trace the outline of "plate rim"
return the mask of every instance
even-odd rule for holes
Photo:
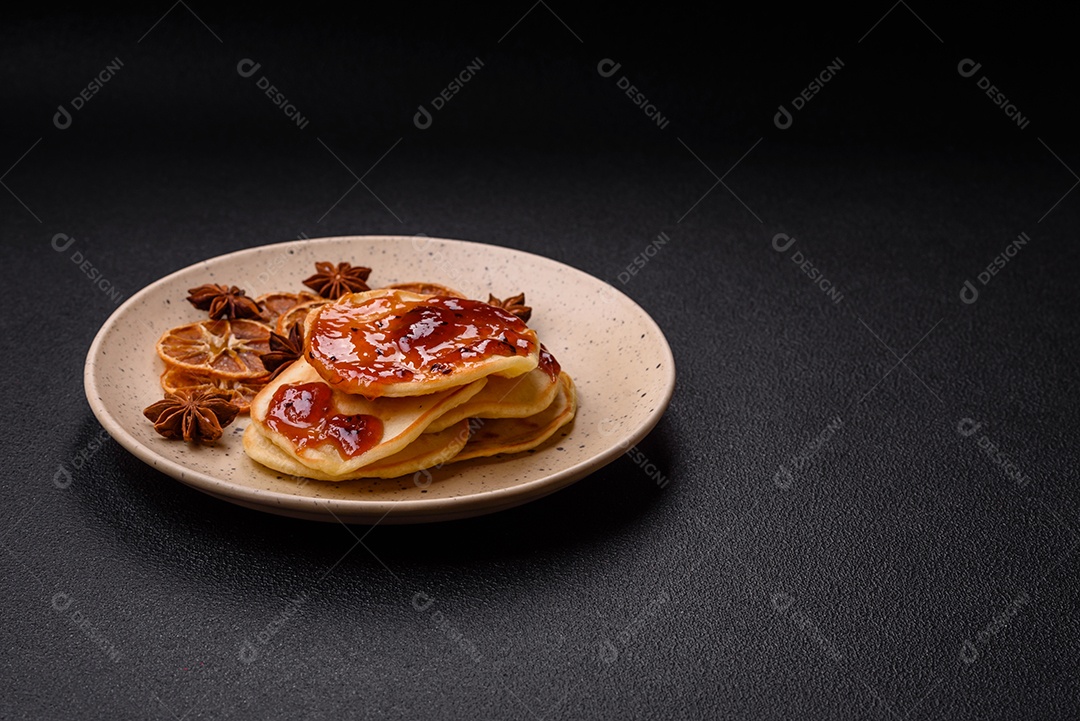
[[[675,389],[676,375],[674,355],[664,332],[652,316],[634,300],[609,283],[578,268],[549,257],[515,248],[474,241],[428,236],[376,235],[346,235],[302,239],[252,246],[197,261],[150,282],[128,298],[110,314],[98,330],[87,352],[83,374],[84,393],[92,411],[105,430],[129,452],[158,471],[211,496],[226,500],[243,500],[267,512],[287,514],[293,505],[299,511],[330,514],[332,522],[340,515],[390,518],[396,515],[402,523],[413,517],[426,516],[415,522],[483,515],[489,505],[492,513],[518,505],[509,503],[520,496],[522,504],[557,491],[609,464],[643,439],[654,428],[668,408]],[[203,472],[194,470],[160,454],[136,439],[109,411],[101,397],[94,375],[105,339],[111,330],[140,300],[171,279],[199,265],[270,248],[278,248],[282,251],[314,242],[375,241],[411,241],[418,237],[431,241],[488,248],[494,247],[558,266],[601,283],[638,311],[662,342],[659,350],[666,358],[667,380],[659,403],[639,426],[609,449],[561,471],[501,488],[485,490],[453,497],[394,501],[319,498],[248,487],[232,483]],[[545,494],[534,492],[551,487]],[[270,508],[271,503],[281,510]]]

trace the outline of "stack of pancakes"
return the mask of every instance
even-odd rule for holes
[[[465,459],[525,451],[540,445],[573,418],[577,406],[573,382],[525,322],[505,309],[474,300],[385,289],[349,294],[310,313],[304,322],[303,354],[256,395],[250,407],[251,421],[242,438],[247,455],[267,467],[293,475],[329,481],[395,477]]]

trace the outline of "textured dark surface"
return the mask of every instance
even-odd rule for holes
[[[220,16],[208,8],[178,4],[107,19],[57,13],[15,18],[3,27],[5,108],[3,180],[3,480],[0,486],[0,717],[160,718],[435,717],[1075,718],[1080,712],[1077,684],[1078,402],[1075,381],[1078,193],[1070,193],[1080,161],[1061,84],[1076,64],[1051,36],[1029,33],[1013,18],[943,18],[903,4],[836,21],[740,15],[714,25],[670,8],[633,17],[536,4],[481,17],[305,8],[294,16]],[[95,332],[117,305],[70,260],[76,250],[125,297],[172,270],[232,250],[309,235],[420,233],[511,246],[562,260],[617,285],[663,326],[677,358],[678,382],[671,408],[640,450],[670,481],[662,490],[629,456],[550,498],[487,518],[420,527],[320,525],[259,514],[216,501],[152,471],[102,434],[82,395],[82,363]],[[311,122],[301,130],[235,69],[252,57]],[[782,132],[771,117],[836,56],[845,66]],[[477,56],[484,67],[422,131],[411,116]],[[51,117],[116,56],[123,69],[60,131]],[[975,85],[984,72],[1032,119],[1019,129]],[[626,73],[672,122],[659,129],[615,86]],[[983,287],[976,276],[1022,232],[1031,240]],[[626,283],[618,276],[661,232],[671,239]],[[842,294],[835,302],[791,260],[798,251]],[[982,73],[964,80],[955,68],[965,56],[983,61]],[[595,64],[608,56],[624,64],[613,78],[600,78]],[[966,279],[982,291],[973,305],[959,299]],[[49,246],[57,232],[76,238],[62,254]],[[1038,18],[1030,26],[1065,27],[1062,18]],[[966,418],[983,424],[966,436],[957,427]]]

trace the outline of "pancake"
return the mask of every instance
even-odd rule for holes
[[[422,295],[438,295],[454,297],[466,297],[461,293],[453,289],[434,283],[418,281],[419,282],[408,282],[391,284],[385,287],[391,289],[404,290]]]
[[[339,391],[371,398],[416,396],[436,393],[492,375],[511,378],[527,373],[538,366],[539,343],[535,332],[513,314],[480,301],[442,296],[427,296],[396,289],[380,289],[347,295],[310,313],[305,322],[305,358],[327,384]]]
[[[573,419],[577,404],[576,389],[570,376],[564,372],[559,377],[558,392],[551,404],[541,412],[525,418],[507,418],[473,421],[474,431],[465,447],[449,461],[451,463],[474,458],[527,451],[540,445]]]
[[[308,363],[301,359],[292,364],[255,396],[251,404],[252,426],[300,466],[333,477],[344,476],[399,452],[419,437],[433,420],[473,397],[487,382],[486,378],[436,393],[415,397],[370,399],[333,390]]]
[[[427,432],[437,432],[463,419],[474,418],[486,419],[505,418],[522,418],[540,413],[551,405],[559,389],[560,364],[545,348],[541,347],[538,367],[530,372],[514,378],[489,376],[487,385],[468,401],[447,412],[431,423]]]
[[[250,424],[242,437],[245,450],[251,458],[272,469],[292,475],[336,482],[364,478],[392,478],[413,473],[445,462],[456,454],[465,444],[469,437],[468,421],[462,421],[438,433],[425,433],[401,450],[372,464],[343,475],[331,475],[310,468],[300,463],[270,440],[263,432],[258,424]]]

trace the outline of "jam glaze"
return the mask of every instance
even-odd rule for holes
[[[307,448],[329,443],[334,446],[343,460],[354,458],[366,452],[379,443],[383,434],[383,423],[378,417],[364,414],[348,415],[333,412],[332,391],[328,384],[315,382],[280,386],[275,392],[267,409],[266,426],[292,440],[298,453]]]
[[[561,370],[561,366],[555,357],[541,344],[539,356],[538,368],[542,370],[550,379],[553,384],[558,381]]]
[[[496,356],[529,356],[538,350],[535,334],[522,320],[505,310],[480,301],[444,296],[409,299],[396,295],[385,295],[354,304],[344,300],[323,307],[311,323],[308,335],[308,360],[324,378],[340,389],[372,397],[381,396],[385,387],[393,384],[444,378],[477,362]]]

